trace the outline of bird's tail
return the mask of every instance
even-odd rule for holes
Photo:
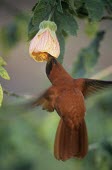
[[[66,160],[72,157],[82,158],[87,154],[88,146],[88,142],[87,131],[86,127],[85,120],[83,119],[79,127],[75,128],[71,130],[71,129],[67,127],[63,120],[61,119],[58,126],[55,139],[54,150],[54,154],[56,158],[56,159],[61,160]]]

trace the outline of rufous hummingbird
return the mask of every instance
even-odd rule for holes
[[[109,88],[107,87],[112,86],[112,81],[106,81],[90,79],[81,78],[77,79],[73,79],[66,71],[62,66],[54,57],[50,56],[49,57],[46,67],[46,73],[48,78],[52,84],[52,86],[47,90],[37,99],[33,102],[33,106],[37,106],[42,105],[43,109],[48,110],[46,111],[53,112],[55,109],[60,117],[60,121],[57,130],[55,138],[54,149],[54,155],[56,159],[61,160],[66,160],[72,157],[82,158],[87,154],[88,148],[88,140],[86,124],[84,119],[86,110],[85,103],[85,98],[90,95],[97,91],[98,91],[104,88]]]

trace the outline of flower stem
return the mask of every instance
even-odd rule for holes
[[[54,13],[56,5],[52,8],[52,9],[48,19],[50,21]]]

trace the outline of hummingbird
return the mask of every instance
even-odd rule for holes
[[[88,151],[88,138],[86,125],[85,120],[85,114],[86,110],[85,103],[85,99],[89,96],[98,91],[109,87],[112,86],[112,81],[95,80],[95,79],[80,78],[76,79],[72,78],[58,61],[53,57],[49,55],[49,58],[46,65],[46,73],[48,78],[52,84],[52,86],[47,89],[40,97],[35,100],[32,104],[33,107],[38,106],[42,106],[43,109],[49,111],[47,112],[52,112],[55,110],[58,114],[60,116],[60,120],[57,129],[55,137],[54,148],[54,155],[57,160],[61,160],[64,161],[73,157],[78,158],[84,158],[86,155]]]

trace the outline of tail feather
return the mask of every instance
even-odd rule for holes
[[[83,122],[82,122],[79,134],[80,134],[79,139],[81,148],[80,151],[80,156],[83,158],[87,152],[88,148],[88,142],[87,131],[85,122],[83,119]]]
[[[60,139],[62,128],[62,121],[60,121],[58,126],[57,131],[55,138],[54,149],[54,154],[57,160],[58,158],[59,160],[60,155],[59,150],[60,142],[59,138]]]
[[[88,148],[88,144],[87,131],[85,122],[83,119],[79,127],[72,129],[74,130],[69,129],[63,121],[62,119],[61,119],[58,126],[55,139],[54,150],[54,154],[56,158],[56,159],[61,160],[66,160],[72,157],[83,158],[87,153]]]

